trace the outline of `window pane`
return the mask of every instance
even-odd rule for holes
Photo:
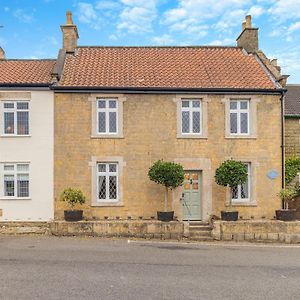
[[[14,196],[14,175],[4,175],[4,196]]]
[[[248,109],[248,101],[241,101],[240,104],[240,108],[243,109]]]
[[[21,135],[25,135],[29,134],[29,127],[28,112],[19,112],[18,110],[17,115],[17,134]]]
[[[14,134],[14,113],[12,112],[9,113],[5,112],[4,115],[4,130],[5,134]]]
[[[98,164],[98,172],[106,172],[106,164]]]
[[[116,164],[109,164],[109,172],[116,172],[117,168]]]
[[[4,171],[13,171],[14,169],[14,165],[4,165]]]
[[[4,108],[7,109],[14,109],[14,103],[12,102],[7,102],[5,103],[4,104]]]
[[[98,179],[99,195],[98,194],[99,199],[106,199],[106,179],[105,181],[106,177],[104,176],[99,176]]]
[[[117,131],[116,120],[116,112],[109,112],[109,132],[113,133]]]
[[[230,113],[230,133],[237,133],[237,113]]]
[[[17,109],[20,110],[25,109],[23,110],[28,110],[29,106],[28,102],[17,102]]]
[[[241,187],[241,199],[247,199],[249,198],[248,191],[248,181],[247,179],[246,183],[242,184]]]
[[[106,106],[106,101],[104,100],[99,100],[98,103],[98,108],[105,108]]]
[[[189,112],[187,112],[183,111],[182,114],[182,133],[189,133],[190,131],[190,121]]]
[[[241,113],[241,118],[240,122],[241,122],[240,126],[241,130],[241,133],[248,133],[248,113]]]
[[[192,106],[196,108],[199,107],[200,107],[200,101],[198,100],[194,100],[196,101],[192,101]]]
[[[237,102],[235,101],[230,101],[230,109],[237,109]]]
[[[17,196],[20,197],[29,197],[29,175],[27,174],[18,174],[17,177]]]
[[[109,199],[117,199],[117,177],[115,176],[109,176]]]
[[[99,132],[106,132],[106,116],[105,112],[99,112],[98,115],[98,128]]]
[[[189,107],[189,101],[188,100],[186,101],[182,101],[182,107]]]
[[[200,133],[200,112],[193,112],[193,133]]]
[[[25,171],[29,171],[29,164],[18,164],[17,167],[17,171],[23,171],[24,172]]]
[[[233,189],[232,187],[232,199],[238,199],[238,187],[234,187]]]
[[[109,108],[116,108],[116,101],[114,100],[110,100],[109,103]]]

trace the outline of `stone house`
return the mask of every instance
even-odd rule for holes
[[[285,98],[285,153],[287,157],[294,156],[300,156],[300,85],[292,84],[286,85],[287,91]]]
[[[283,94],[287,76],[281,75],[276,60],[270,61],[258,47],[258,28],[252,28],[250,15],[246,17],[236,47],[218,47],[210,46],[188,47],[96,47],[77,45],[78,35],[77,27],[73,24],[71,14],[67,12],[67,23],[61,26],[63,34],[63,46],[59,53],[57,64],[52,76],[55,83],[52,87],[55,93],[54,134],[54,181],[55,215],[58,219],[63,218],[64,203],[59,200],[61,192],[67,187],[81,188],[88,200],[84,207],[84,214],[87,219],[128,218],[155,219],[156,211],[163,209],[163,188],[150,181],[147,175],[149,167],[159,159],[178,162],[185,168],[185,184],[171,193],[173,201],[169,208],[174,210],[178,220],[208,220],[212,214],[218,215],[228,205],[230,197],[243,218],[273,218],[275,210],[282,206],[277,195],[283,184]],[[225,188],[217,186],[214,180],[215,170],[224,160],[231,158],[245,162],[248,170],[248,181],[231,193]]]
[[[51,73],[56,60],[26,60],[6,59],[4,51],[0,47],[0,220],[5,221],[44,221],[53,219],[54,215],[53,194],[53,172],[54,160],[53,156],[54,126],[54,93],[50,89]]]

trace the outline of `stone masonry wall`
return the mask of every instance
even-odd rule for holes
[[[293,156],[300,155],[300,119],[296,118],[285,118],[285,153],[287,157]]]
[[[143,94],[125,94],[123,119],[124,137],[119,139],[107,139],[91,138],[92,104],[88,99],[90,94],[80,93],[55,93],[55,168],[54,172],[55,214],[55,219],[62,219],[66,204],[59,200],[62,190],[68,187],[80,188],[87,197],[87,202],[83,207],[85,218],[89,220],[103,219],[107,217],[127,219],[128,217],[150,219],[156,216],[156,211],[163,209],[164,188],[148,180],[147,172],[149,168],[156,160],[197,159],[204,158],[208,159],[211,165],[208,173],[210,177],[212,186],[212,214],[220,215],[220,211],[225,208],[226,188],[217,186],[214,180],[215,169],[225,160],[231,157],[238,158],[253,162],[253,185],[255,189],[253,203],[236,207],[243,218],[273,218],[275,210],[281,207],[280,201],[277,195],[281,187],[281,178],[280,97],[276,95],[268,95],[254,96],[260,100],[257,106],[257,138],[231,139],[225,138],[225,111],[223,101],[224,95],[208,95],[208,138],[200,139],[176,139],[177,125],[177,104],[174,100],[175,95]],[[123,178],[123,206],[91,207],[92,187],[92,174],[90,164],[92,156],[120,156],[124,159]],[[180,219],[181,209],[179,197],[174,200],[175,213]],[[267,173],[271,170],[277,170],[280,176],[273,180],[268,178]],[[202,190],[201,199],[207,191]]]

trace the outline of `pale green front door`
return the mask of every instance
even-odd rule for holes
[[[183,198],[182,202],[183,212],[183,220],[201,220],[201,173],[198,171],[185,171],[183,189]]]

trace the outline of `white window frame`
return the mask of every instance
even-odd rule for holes
[[[229,120],[230,124],[229,131],[230,135],[235,136],[249,136],[250,134],[250,101],[247,99],[231,99],[229,103]],[[242,133],[241,130],[241,114],[243,113],[247,113],[247,126],[248,132],[246,133]],[[236,113],[237,115],[237,133],[232,133],[231,130],[231,113]],[[237,109],[232,109],[231,110],[230,105],[232,102],[236,102],[237,104]],[[241,109],[241,102],[247,102],[247,109]]]
[[[100,135],[118,135],[118,130],[119,126],[118,121],[119,123],[119,115],[118,117],[119,112],[119,108],[118,99],[114,98],[97,98],[96,105],[96,118],[97,134]],[[111,112],[115,112],[116,114],[116,131],[114,132],[110,132],[109,129],[109,123],[110,119],[109,114]],[[105,119],[106,123],[105,125],[106,131],[104,132],[100,132],[99,129],[99,114],[100,112],[104,112],[105,114]],[[116,105],[116,107],[114,108],[109,108],[109,102],[111,101],[115,101]],[[104,101],[105,103],[105,108],[99,108],[99,103],[100,101]]]
[[[18,200],[19,199],[30,199],[30,194],[31,194],[30,190],[31,186],[30,181],[30,163],[26,162],[20,162],[16,163],[4,162],[6,163],[1,163],[1,199],[7,200],[14,199]],[[17,192],[18,194],[18,183],[17,185],[18,179],[18,175],[24,175],[24,174],[28,175],[29,186],[28,187],[28,196],[22,197],[18,197]],[[14,194],[13,196],[9,196],[5,195],[5,191],[4,180],[5,175],[13,175],[14,177]],[[18,171],[18,165],[27,165],[29,170],[25,171]],[[14,166],[14,170],[4,170],[5,166],[9,166],[8,165]]]
[[[2,125],[3,130],[2,135],[5,136],[29,136],[30,134],[30,101],[24,100],[5,100],[2,102],[3,108],[2,106],[3,111],[3,115],[2,113],[3,118]],[[28,112],[28,133],[26,134],[18,134],[18,112]],[[14,133],[5,133],[5,116],[4,118],[5,113],[13,113],[14,115]],[[17,107],[18,103],[27,103],[28,105],[28,109],[18,109]],[[12,103],[14,104],[14,108],[5,108],[5,104],[7,104],[8,103]]]
[[[182,99],[181,100],[181,104],[180,123],[180,130],[182,135],[193,135],[197,136],[202,135],[202,124],[203,120],[202,111],[202,103],[201,99],[191,98],[184,98]],[[182,113],[184,112],[189,112],[189,127],[190,131],[188,132],[183,132],[182,129]],[[193,130],[193,112],[199,112],[200,116],[200,131],[194,133]],[[193,107],[192,105],[193,101],[199,101],[199,107]],[[183,102],[189,102],[189,107],[184,107],[182,106]]]
[[[248,198],[242,198],[241,195],[241,185],[238,185],[238,197],[236,198],[232,198],[232,194],[231,192],[231,197],[232,203],[240,203],[247,202],[245,203],[251,202],[251,163],[249,162],[245,162],[243,163],[247,166],[248,180],[247,178],[248,188]]]
[[[97,190],[96,193],[97,196],[96,201],[100,203],[105,203],[109,202],[110,203],[119,202],[119,162],[115,162],[111,161],[113,162],[97,162],[96,167],[96,186]],[[116,199],[110,199],[109,196],[109,177],[112,176],[116,176],[116,190],[117,188],[116,195]],[[100,199],[99,196],[99,188],[100,190],[99,183],[99,176],[105,176],[106,186],[106,198],[104,199]],[[111,164],[116,165],[116,171],[114,172],[110,172],[109,169],[109,165]],[[106,165],[106,171],[104,172],[100,172],[99,169],[99,165],[102,165],[100,164]]]

